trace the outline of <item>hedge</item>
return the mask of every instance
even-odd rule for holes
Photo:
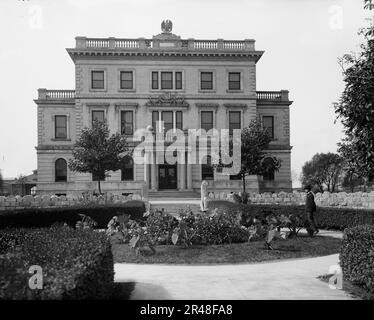
[[[91,230],[77,230],[66,226],[52,227],[53,228],[16,230],[12,229],[0,230],[1,239],[5,242],[5,238],[12,242],[17,237],[18,246],[14,247],[14,242],[8,244],[7,252],[0,256],[0,299],[15,299],[20,300],[32,299],[43,300],[56,299],[60,300],[93,299],[108,299],[112,298],[114,273],[113,266],[113,259],[110,242],[107,236],[103,233]],[[28,272],[31,265],[37,265],[42,268],[43,284],[43,289],[29,289],[28,282],[31,276]],[[9,234],[14,235],[9,238]]]
[[[374,210],[355,209],[345,208],[334,208],[318,207],[315,216],[318,227],[324,229],[343,230],[346,228],[365,224],[374,225]],[[282,214],[287,215],[292,214],[305,215],[305,211],[304,206],[292,205],[272,205],[250,204],[247,205],[234,203],[223,200],[213,200],[208,202],[208,208],[219,208],[220,210],[233,211],[240,211],[243,219],[256,216],[260,218],[265,216],[266,214],[271,213],[278,215]]]
[[[374,294],[374,225],[362,225],[352,228],[345,229],[339,259],[340,257],[340,266],[342,267],[344,279],[350,281],[354,284],[361,286],[372,294]]]
[[[132,200],[120,205],[103,206],[105,205],[73,207],[43,208],[32,208],[16,210],[8,210],[0,211],[0,229],[7,228],[34,228],[49,227],[56,223],[65,223],[71,226],[75,226],[76,222],[82,219],[78,214],[83,214],[89,216],[98,223],[97,228],[106,228],[108,223],[112,218],[114,216],[126,214],[130,215],[132,219],[138,221],[144,219],[143,215],[146,210],[144,202],[137,200]]]

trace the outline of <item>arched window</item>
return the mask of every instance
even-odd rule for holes
[[[202,180],[213,180],[214,178],[214,172],[213,168],[211,164],[212,163],[211,156],[207,156],[207,162],[205,165],[204,162],[201,166],[202,176]]]
[[[65,159],[61,158],[60,158],[55,161],[55,182],[66,182],[67,180],[67,163]]]
[[[134,164],[133,160],[130,156],[126,156],[124,160],[124,164],[122,169],[121,170],[121,180],[124,181],[133,181],[134,179]]]
[[[274,181],[275,177],[274,170],[270,169],[263,174],[263,180],[266,181]],[[273,163],[274,162],[272,158],[268,157],[263,160],[265,166],[271,166]]]

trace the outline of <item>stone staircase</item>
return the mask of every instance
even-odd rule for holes
[[[165,210],[163,211],[177,217],[180,209],[190,209],[195,213],[200,213],[200,205],[196,203],[184,203],[180,202],[172,203],[160,202],[156,202],[158,203],[150,203],[150,208],[154,210]]]
[[[198,200],[200,199],[200,194],[196,192],[192,191],[188,191],[168,190],[164,190],[160,191],[149,191],[148,194],[149,199],[152,200],[164,199],[171,200],[176,198],[180,199],[191,200],[191,199]]]
[[[180,209],[191,209],[195,213],[200,213],[200,194],[192,191],[161,190],[163,191],[152,192],[148,192],[150,208],[154,210],[163,210],[168,213],[174,216],[177,216]]]

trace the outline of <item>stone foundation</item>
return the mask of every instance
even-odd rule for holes
[[[100,205],[109,205],[125,203],[130,200],[140,200],[147,201],[147,194],[142,195],[138,193],[134,193],[127,196],[108,194],[105,196],[92,196],[94,195],[80,196],[71,195],[63,196],[48,195],[38,196],[34,196],[28,195],[23,197],[19,196],[10,196],[8,197],[0,196],[0,210],[13,209],[36,208],[64,207],[69,206]],[[323,192],[315,194],[316,206],[327,207],[356,208],[357,209],[374,209],[374,191],[367,193],[363,192],[349,193],[342,192],[336,193]],[[278,193],[249,193],[249,199],[252,204],[294,205],[305,205],[305,193],[301,192],[285,193],[287,192],[280,192]],[[223,192],[209,192],[209,199],[233,201],[233,193]]]
[[[363,192],[349,193],[344,192],[334,193],[325,192],[316,194],[315,199],[317,206],[326,207],[358,208],[359,209],[374,209],[374,191],[368,193]],[[305,205],[305,198],[306,194],[303,192],[294,192],[292,193],[280,192],[278,193],[249,193],[249,199],[251,203],[256,204],[292,205]],[[233,194],[224,192],[218,193],[209,192],[209,197],[212,199],[217,199],[233,201]]]
[[[63,207],[76,206],[99,205],[115,205],[122,204],[130,200],[144,200],[140,194],[131,194],[127,196],[119,195],[93,196],[94,195],[83,196],[76,196],[72,195],[62,196],[49,195],[35,196],[28,195],[23,197],[19,196],[10,196],[8,197],[0,196],[0,210],[35,208],[44,208]]]

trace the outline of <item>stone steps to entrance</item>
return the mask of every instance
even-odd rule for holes
[[[186,200],[182,201],[174,200],[166,201],[168,200],[162,200],[160,201],[150,201],[150,208],[153,210],[161,210],[174,216],[177,216],[179,211],[182,209],[189,209],[194,213],[200,213],[200,204],[198,200],[189,200],[191,201]]]
[[[173,189],[175,190],[161,190],[156,192],[149,191],[148,196],[149,200],[150,208],[154,210],[161,210],[174,216],[177,216],[179,211],[182,209],[189,209],[196,213],[200,213],[200,194],[196,192],[192,191],[180,191]]]
[[[192,191],[188,191],[168,190],[163,190],[159,191],[149,191],[148,196],[150,200],[155,199],[161,199],[159,198],[171,200],[176,198],[191,199],[196,199],[196,200],[200,199],[200,194],[196,192]]]

